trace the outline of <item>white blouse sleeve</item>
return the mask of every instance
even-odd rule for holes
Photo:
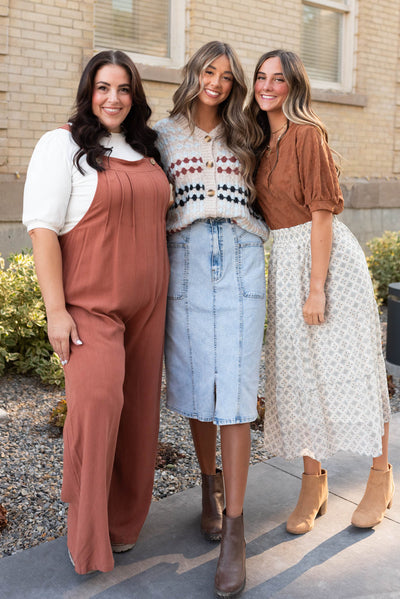
[[[57,129],[48,132],[41,137],[34,150],[29,164],[24,191],[23,212],[23,222],[29,231],[35,228],[44,228],[52,230],[58,235],[64,224],[71,193],[74,147],[71,143],[69,130]]]

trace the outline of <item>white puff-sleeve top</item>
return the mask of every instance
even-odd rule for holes
[[[23,223],[29,231],[36,228],[44,228],[52,230],[58,235],[63,235],[72,229],[83,217],[89,209],[96,192],[98,177],[98,172],[87,164],[85,156],[81,158],[80,162],[85,174],[81,174],[73,162],[74,156],[78,149],[69,130],[60,128],[45,133],[38,142],[34,150],[29,164],[24,191],[23,212]],[[107,148],[112,148],[110,156],[124,160],[135,161],[144,157],[130,147],[122,133],[113,133],[108,137],[104,137],[100,143]]]

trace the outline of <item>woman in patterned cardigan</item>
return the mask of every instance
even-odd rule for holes
[[[202,474],[202,507],[201,530],[210,541],[223,540],[215,581],[217,596],[228,597],[238,594],[245,585],[245,545],[243,533],[243,507],[250,453],[250,424],[257,416],[257,394],[265,308],[265,293],[263,241],[267,238],[267,226],[253,208],[254,188],[252,177],[255,161],[251,146],[255,129],[242,110],[247,93],[243,71],[233,50],[226,44],[214,41],[205,45],[194,54],[183,70],[184,80],[173,96],[174,104],[170,117],[159,122],[155,128],[159,135],[158,144],[164,169],[174,189],[174,201],[167,218],[168,243],[171,272],[168,300],[165,349],[168,407],[189,418],[194,442]],[[220,428],[223,473],[216,468],[217,424]],[[226,509],[223,514],[225,489]]]

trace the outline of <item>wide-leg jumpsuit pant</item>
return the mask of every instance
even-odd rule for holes
[[[88,212],[72,230],[59,238],[62,252],[64,286],[67,308],[77,325],[81,346],[72,345],[70,359],[65,368],[66,392],[68,411],[64,432],[64,470],[61,500],[68,502],[68,546],[78,573],[83,574],[91,570],[110,571],[114,565],[111,544],[135,543],[149,509],[152,493],[158,434],[164,327],[169,268],[166,245],[165,222],[170,192],[166,177],[154,160],[146,158],[133,162],[112,158],[105,159],[106,170],[99,173],[96,193]]]

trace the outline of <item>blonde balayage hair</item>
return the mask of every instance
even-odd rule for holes
[[[201,75],[213,61],[223,55],[228,58],[233,76],[233,82],[232,89],[227,99],[218,106],[219,113],[223,128],[223,137],[227,145],[240,162],[243,176],[250,192],[249,203],[255,200],[255,190],[252,176],[255,168],[255,157],[252,149],[257,138],[256,125],[243,110],[247,94],[247,88],[244,72],[236,54],[229,44],[218,41],[212,41],[207,43],[194,53],[183,69],[183,80],[173,96],[173,108],[170,112],[170,117],[183,116],[187,119],[190,128],[193,133],[195,126],[195,110],[196,100],[202,89],[200,82]]]
[[[328,144],[328,133],[326,127],[312,108],[311,103],[311,87],[307,73],[301,59],[294,52],[278,49],[266,53],[261,56],[255,68],[253,83],[253,91],[249,107],[250,118],[258,124],[259,128],[257,141],[255,145],[257,156],[265,149],[265,146],[269,141],[271,133],[267,113],[263,111],[261,111],[255,99],[254,90],[254,86],[259,72],[264,62],[270,58],[277,57],[281,60],[283,74],[289,89],[288,94],[283,104],[282,109],[284,114],[289,121],[302,125],[308,124],[316,127],[321,136],[321,141]],[[338,153],[332,150],[333,154],[339,157]],[[335,168],[339,170],[338,163]]]

